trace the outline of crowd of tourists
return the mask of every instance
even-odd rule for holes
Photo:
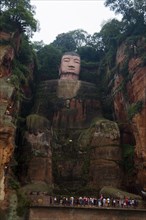
[[[102,195],[101,194],[100,198],[92,197],[85,197],[87,196],[81,197],[72,197],[74,196],[68,197],[53,197],[51,203],[55,205],[67,206],[92,207],[106,207],[123,208],[136,208],[138,205],[138,201],[135,199],[128,198],[120,199],[122,198],[117,199],[108,197],[107,198]]]
[[[51,206],[49,205],[58,206],[65,206],[70,207],[68,206],[83,207],[88,207],[86,208],[92,207],[96,208],[97,207],[104,208],[108,207],[115,208],[134,208],[141,207],[141,204],[139,204],[137,199],[135,198],[126,197],[124,198],[116,198],[108,196],[107,197],[103,195],[102,194],[97,197],[89,196],[57,196],[52,196],[50,195],[46,192],[31,192],[29,195],[33,206],[34,205],[45,205]]]

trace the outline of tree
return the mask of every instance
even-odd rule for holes
[[[99,34],[100,38],[101,39],[104,50],[107,51],[112,47],[114,48],[117,47],[117,43],[120,36],[123,30],[123,27],[121,22],[115,19],[111,19],[113,20],[109,20],[102,28]]]
[[[98,62],[101,57],[100,58],[100,54],[99,51],[94,48],[95,47],[87,46],[83,46],[78,48],[77,52],[80,56],[82,60],[89,62]]]
[[[28,36],[23,33],[21,37],[21,42],[19,50],[17,55],[17,59],[20,60],[18,61],[27,66],[28,66],[33,62],[34,58],[34,54],[33,47],[30,42]]]
[[[39,69],[38,72],[38,78],[42,80],[57,79],[58,77],[59,66],[61,57],[62,54],[60,50],[52,45],[46,45],[40,49],[37,53]]]
[[[104,60],[104,68],[105,68],[107,64],[109,67],[113,67],[115,64],[115,59],[117,47],[120,39],[123,28],[122,23],[119,21],[115,19],[111,19],[113,20],[110,20],[104,25],[99,33],[94,33],[92,37],[91,36],[91,40],[90,44],[94,46],[91,47],[95,50],[96,47],[96,56],[98,59],[96,60],[100,61],[99,60],[103,62]]]
[[[109,50],[109,48],[114,47],[116,46],[123,30],[123,26],[121,22],[115,19],[114,19],[107,21],[103,26],[100,32],[98,33],[94,33],[91,37],[89,42],[88,43],[89,47],[90,46],[100,53],[100,55],[101,55]]]
[[[146,15],[146,1],[144,0],[123,0],[125,1],[117,0],[106,0],[105,2],[105,6],[109,6],[111,10],[115,11],[115,13],[119,14],[119,13],[123,15],[123,17],[124,17],[128,16],[128,12],[131,12],[129,11],[134,10],[140,13],[141,15],[142,13],[144,18]]]
[[[88,42],[90,38],[90,35],[85,31],[81,29],[76,29],[78,30],[71,31],[69,32],[72,37],[74,40],[76,44],[76,48],[78,48],[82,46],[85,46]]]
[[[55,40],[56,41],[53,41],[52,45],[62,50],[63,53],[69,51],[76,51],[77,49],[78,48],[87,44],[89,36],[89,34],[85,31],[81,29],[77,29],[77,30],[66,32],[68,33],[63,33],[58,35]]]
[[[63,53],[67,51],[75,51],[76,49],[76,44],[71,34],[70,33],[70,32],[66,33],[59,34],[53,42],[52,45],[61,50]]]
[[[37,22],[34,18],[34,7],[30,5],[30,0],[1,0],[1,4],[0,19],[1,20],[0,25],[0,29],[6,31],[19,31],[19,33],[25,32],[29,35],[32,35],[32,32],[37,30]]]
[[[144,0],[123,0],[125,1],[117,0],[106,0],[105,5],[105,6],[109,6],[111,10],[115,11],[116,14],[120,14],[123,16],[122,20],[125,33],[127,36],[134,35],[144,34],[146,31],[146,1]]]
[[[123,0],[125,1],[117,0],[106,0],[105,2],[105,6],[109,6],[111,10],[115,11],[116,14],[120,14],[119,13],[123,15],[123,17],[127,15],[128,10],[132,8],[133,6],[133,1],[131,0]]]
[[[32,43],[33,49],[37,52],[42,49],[45,45],[43,41],[42,40],[40,41],[35,41]]]

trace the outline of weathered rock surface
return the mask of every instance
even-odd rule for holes
[[[120,134],[119,129],[116,123],[109,120],[102,118],[100,118],[95,120],[94,125],[91,126],[92,129],[90,135],[90,144],[89,142],[90,150],[90,156],[89,177],[89,182],[90,186],[94,187],[99,189],[104,186],[112,186],[119,187],[121,186],[122,176],[122,172],[120,167],[120,163],[122,158],[121,156],[120,139]]]
[[[8,171],[10,166],[10,162],[12,159],[15,146],[15,133],[16,129],[14,125],[14,119],[16,112],[17,114],[18,106],[16,100],[14,99],[15,93],[15,89],[13,85],[9,83],[9,77],[11,77],[11,63],[14,57],[14,51],[12,47],[10,46],[0,46],[0,201],[4,201],[6,189],[7,187],[7,177],[6,175]],[[1,41],[4,38],[8,38],[11,36],[3,36],[1,33],[0,37]]]
[[[121,75],[117,73],[117,77],[115,77],[115,82],[113,90],[115,94],[114,96],[114,100],[115,112],[118,122],[123,123],[122,128],[124,133],[130,133],[129,138],[129,142],[123,138],[122,143],[130,143],[130,139],[134,139],[135,151],[135,165],[137,172],[137,176],[136,183],[146,188],[146,170],[145,166],[146,162],[146,108],[146,66],[142,62],[142,54],[138,54],[139,48],[146,48],[145,39],[140,39],[137,43],[136,49],[138,53],[134,54],[133,53],[131,58],[129,58],[127,67],[129,72],[128,80],[126,81]],[[126,50],[128,49],[128,45],[123,44],[118,50],[117,55],[117,66],[118,64],[121,69],[127,59]],[[125,86],[123,91],[121,88],[123,82]]]
[[[119,199],[129,198],[133,199],[142,200],[142,197],[138,195],[126,192],[117,188],[111,187],[105,187],[107,186],[103,187],[100,191],[100,194],[102,194],[106,197],[121,198]]]
[[[26,141],[25,148],[23,152],[23,155],[25,155],[25,159],[26,159],[25,163],[28,170],[27,176],[23,177],[25,183],[29,182],[31,183],[40,182],[44,182],[51,186],[52,182],[52,155],[50,143],[51,136],[49,130],[47,131],[39,132],[36,134],[31,134],[27,132],[26,135]]]

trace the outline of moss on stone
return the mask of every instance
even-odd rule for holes
[[[140,100],[140,101],[135,102],[137,103],[133,103],[128,107],[127,112],[128,110],[128,118],[131,119],[142,110],[143,105],[143,101]]]
[[[81,148],[85,147],[84,148],[90,145],[90,140],[91,142],[93,131],[96,129],[93,127],[89,127],[88,129],[84,129],[81,133],[78,139],[78,143],[81,147]]]
[[[15,179],[11,177],[8,179],[8,184],[10,188],[15,190],[19,189],[20,185],[18,181]]]
[[[88,196],[92,197],[91,196],[95,197],[93,196],[97,197],[98,194],[99,196],[99,190],[96,189],[96,188],[88,186],[88,185],[85,186],[77,189],[79,190],[76,191],[76,195],[79,196],[86,196],[84,195]]]
[[[21,188],[20,191],[23,193],[27,193],[35,191],[36,192],[45,192],[52,193],[52,187],[51,187],[45,183],[43,182],[36,182],[38,183],[34,183],[28,184]]]
[[[48,128],[48,129],[50,128],[50,124],[48,120],[44,117],[36,114],[32,114],[30,115],[26,118],[26,122],[28,130],[34,132],[39,131],[43,131],[43,130]]]
[[[143,200],[142,199],[142,197],[141,196],[126,192],[120,189],[115,188],[106,186],[104,187],[100,190],[100,194],[103,194],[103,196],[108,197],[120,198],[122,199],[126,197],[133,199]]]
[[[132,176],[133,175],[134,167],[134,152],[135,146],[129,145],[130,144],[125,144],[121,146],[122,148],[123,157],[122,164],[123,168],[125,172],[128,176]]]
[[[3,220],[7,220],[6,213],[2,210],[0,208],[0,219]]]
[[[17,209],[16,209],[18,217],[19,216],[24,216],[27,211],[28,208],[30,204],[30,202],[26,195],[19,190],[18,192],[17,190]]]

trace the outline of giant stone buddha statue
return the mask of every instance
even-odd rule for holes
[[[70,80],[70,79],[74,80],[78,80],[79,79],[80,67],[80,57],[77,53],[73,52],[66,52],[62,57],[60,67],[59,69],[59,73],[60,79],[65,79]]]
[[[119,130],[117,124],[102,117],[101,107],[97,91],[96,85],[92,83],[81,81],[79,80],[80,66],[81,61],[79,55],[74,52],[68,52],[62,55],[59,71],[59,79],[55,80],[41,81],[37,88],[35,102],[32,112],[32,114],[27,117],[27,127],[26,144],[30,152],[34,152],[30,158],[30,162],[27,164],[28,168],[28,172],[26,175],[30,182],[37,182],[42,181],[48,184],[54,184],[59,186],[57,187],[68,187],[70,191],[73,188],[77,188],[87,185],[98,189],[105,185],[119,186],[121,182],[121,171],[118,165],[117,161],[120,161],[121,155],[119,145]],[[106,174],[103,179],[102,173]],[[41,167],[39,162],[39,161],[41,161]],[[111,173],[113,173],[111,179]]]

